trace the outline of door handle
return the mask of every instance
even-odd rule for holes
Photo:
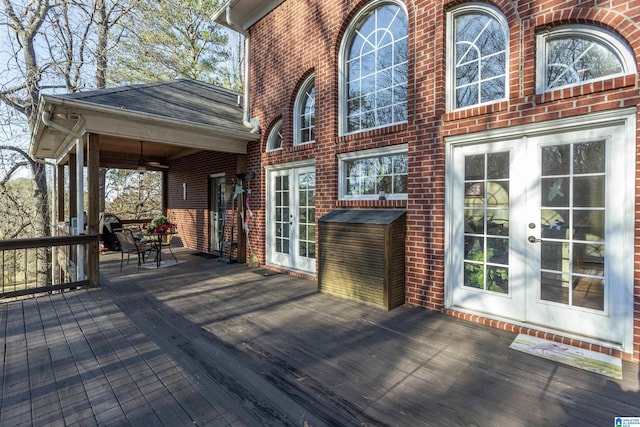
[[[538,243],[542,241],[542,239],[536,238],[536,237],[532,235],[528,237],[528,241],[531,243]]]

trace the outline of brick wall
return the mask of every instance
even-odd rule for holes
[[[611,0],[606,2],[571,0],[532,1],[494,1],[494,5],[504,12],[510,28],[509,99],[499,103],[452,113],[445,111],[445,19],[447,9],[462,2],[406,0],[409,22],[409,115],[407,124],[342,137],[338,137],[338,59],[341,40],[350,21],[368,1],[360,0],[343,1],[327,0],[312,2],[304,0],[287,0],[251,28],[252,62],[251,97],[252,115],[260,118],[263,138],[260,144],[251,146],[248,158],[252,168],[261,173],[255,185],[260,191],[260,197],[253,196],[255,223],[253,232],[257,241],[264,242],[264,171],[261,166],[314,158],[317,180],[317,218],[336,208],[359,207],[407,208],[406,303],[441,311],[444,306],[444,232],[445,150],[443,138],[452,135],[543,121],[638,104],[640,100],[636,74],[556,91],[540,95],[535,95],[535,31],[547,25],[569,23],[595,24],[615,32],[627,40],[637,56],[640,52],[640,1]],[[409,143],[409,197],[407,202],[389,201],[350,202],[337,200],[338,173],[336,155],[343,152],[400,144]],[[293,103],[301,83],[310,72],[314,72],[316,81],[316,143],[308,146],[292,147],[292,117]],[[636,255],[635,268],[635,358],[640,356],[640,256]],[[265,153],[266,138],[271,127],[279,119],[283,119],[283,150],[273,153]],[[254,245],[264,263],[264,245]],[[636,232],[636,247],[640,247],[640,233]]]
[[[227,179],[230,183],[235,178],[237,171],[237,154],[206,152],[201,152],[177,160],[170,163],[170,171],[167,185],[168,199],[168,217],[174,222],[178,224],[178,236],[181,241],[182,246],[202,251],[208,252],[210,247],[209,206],[209,175],[214,174],[225,173]],[[183,200],[183,183],[186,183],[187,191],[187,199]]]

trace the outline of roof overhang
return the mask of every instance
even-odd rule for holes
[[[283,2],[283,0],[229,0],[218,10],[214,14],[212,18],[215,22],[232,29],[236,31],[246,32],[249,28],[265,16]],[[229,13],[230,20],[227,19],[227,13]]]
[[[260,136],[244,131],[174,119],[141,112],[131,111],[126,109],[107,106],[51,95],[43,95],[40,100],[38,111],[38,119],[32,135],[30,154],[37,158],[59,160],[69,152],[75,143],[75,136],[79,133],[89,133],[106,136],[112,138],[138,140],[170,145],[190,151],[201,150],[246,154],[248,142],[258,141]],[[54,126],[47,126],[41,116],[47,116]]]

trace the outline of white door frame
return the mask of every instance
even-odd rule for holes
[[[515,324],[520,324],[540,330],[561,333],[566,336],[579,338],[618,348],[625,352],[633,352],[633,284],[635,193],[636,108],[631,108],[592,114],[573,118],[493,130],[472,134],[449,137],[445,141],[447,145],[445,207],[447,214],[445,218],[445,307],[508,321]],[[478,144],[498,144],[502,141],[527,143],[527,139],[578,132],[599,133],[606,132],[606,127],[615,128],[617,143],[623,144],[624,160],[615,166],[615,173],[624,184],[617,188],[615,205],[611,205],[611,199],[607,200],[611,208],[616,210],[623,227],[618,231],[622,237],[617,241],[614,257],[606,260],[616,268],[609,268],[608,280],[616,289],[612,292],[607,315],[622,331],[619,337],[612,340],[586,337],[579,333],[551,328],[542,324],[527,322],[527,307],[522,308],[522,313],[516,316],[502,315],[482,310],[472,305],[467,307],[454,297],[461,279],[461,271],[452,267],[460,264],[460,252],[452,242],[460,242],[462,232],[457,225],[454,214],[460,208],[456,204],[456,188],[460,187],[459,179],[454,172],[455,155],[454,150],[462,146]],[[528,230],[513,230],[518,240],[527,235]],[[531,159],[532,165],[536,159]],[[520,210],[519,214],[526,213]]]
[[[290,188],[291,194],[290,206],[291,224],[290,232],[291,240],[291,249],[288,256],[282,254],[276,253],[273,243],[275,239],[275,222],[273,204],[275,201],[272,197],[274,191],[272,177],[285,173],[292,173],[296,174],[300,171],[315,171],[315,164],[313,160],[266,166],[265,165],[266,179],[266,208],[265,247],[266,261],[267,265],[271,265],[283,267],[288,269],[301,271],[306,273],[315,274],[316,270],[316,259],[303,259],[295,255],[296,244],[298,240],[297,235],[297,216],[294,211],[298,206],[298,195],[297,188]]]
[[[209,252],[219,252],[221,241],[216,241],[220,238],[215,234],[224,233],[224,230],[219,230],[218,225],[220,223],[220,219],[218,216],[218,212],[214,212],[212,208],[214,204],[213,195],[219,196],[218,195],[217,191],[214,192],[213,188],[209,187],[209,216],[210,214],[209,223],[209,239],[210,245]],[[225,179],[225,173],[209,174],[209,185],[220,178]],[[222,202],[226,204],[226,199]],[[222,236],[222,240],[224,240],[224,236]]]

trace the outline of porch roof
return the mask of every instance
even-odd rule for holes
[[[59,162],[70,152],[74,151],[74,134],[89,133],[100,135],[101,167],[136,167],[135,161],[140,155],[140,140],[144,142],[145,156],[153,160],[164,161],[202,150],[245,154],[247,142],[259,140],[260,136],[251,133],[242,124],[242,109],[238,93],[200,81],[188,79],[175,80],[125,86],[61,95],[42,95],[38,109],[39,119],[33,132],[30,151],[34,157],[55,159]]]

